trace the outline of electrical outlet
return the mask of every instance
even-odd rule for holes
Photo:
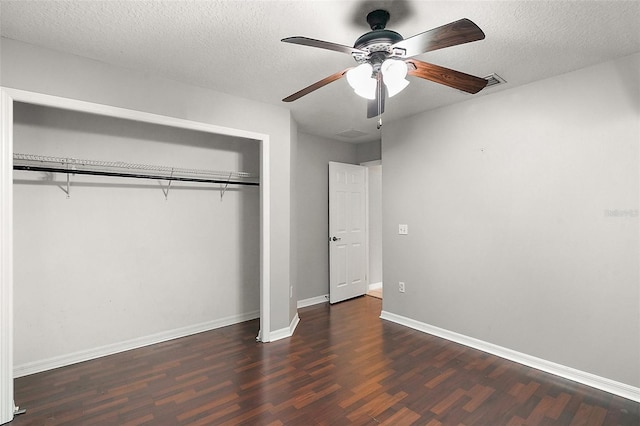
[[[405,293],[405,283],[403,282],[399,282],[399,286],[398,288],[399,292],[404,293]]]
[[[406,224],[399,224],[398,230],[398,234],[401,235],[408,235],[408,225]]]

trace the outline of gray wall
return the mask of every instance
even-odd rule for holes
[[[383,126],[384,178],[383,182],[384,310],[455,332],[630,385],[640,386],[640,316],[638,196],[639,188],[640,53],[635,55],[524,86],[477,98]],[[408,236],[396,235],[399,222],[409,224]],[[406,282],[406,294],[397,293],[397,281]]]
[[[328,162],[333,161],[353,164],[357,164],[356,145],[350,143],[326,139],[306,134],[300,133],[298,137],[297,151],[296,186],[295,194],[298,226],[297,241],[298,270],[297,274],[298,284],[298,301],[327,294],[329,290],[328,257]]]
[[[357,144],[356,147],[357,162],[362,163],[381,159],[381,140]]]
[[[110,66],[99,62],[2,38],[0,82],[4,86],[175,117],[266,134],[270,137],[270,157],[271,205],[269,210],[271,221],[271,261],[270,265],[271,297],[271,330],[278,330],[288,327],[295,313],[289,295],[292,269],[290,244],[295,235],[291,220],[291,119],[289,109],[252,101],[131,70]]]

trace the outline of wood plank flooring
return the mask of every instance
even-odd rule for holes
[[[372,289],[367,291],[366,295],[378,298],[378,299],[382,299],[383,297],[383,292],[382,288],[375,288],[377,289]]]
[[[267,344],[255,343],[259,322],[252,321],[17,379],[15,383],[15,401],[28,412],[17,417],[10,425],[271,425],[511,425],[640,425],[640,404],[532,369],[482,352],[379,319],[381,299],[365,296],[331,306],[324,304],[300,309],[301,321],[293,338]]]

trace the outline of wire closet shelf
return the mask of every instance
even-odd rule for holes
[[[13,153],[13,170],[19,170],[73,174],[78,174],[161,180],[170,181],[179,181],[209,183],[216,183],[228,185],[242,185],[259,186],[259,178],[251,173],[207,170],[123,162],[90,160],[70,158],[45,156],[29,154]]]

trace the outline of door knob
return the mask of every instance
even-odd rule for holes
[[[336,241],[338,241],[342,239],[338,237],[336,237],[335,236],[330,239],[335,242]]]

